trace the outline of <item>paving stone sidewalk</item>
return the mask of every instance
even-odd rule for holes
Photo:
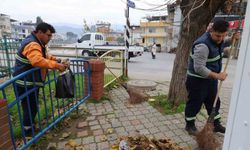
[[[147,102],[144,102],[140,104],[133,105],[129,105],[127,102],[128,95],[125,89],[121,88],[118,88],[110,91],[110,95],[111,101],[105,101],[96,104],[92,103],[87,104],[83,104],[83,107],[86,107],[90,113],[86,120],[78,123],[78,128],[83,127],[82,130],[78,131],[75,140],[78,145],[84,145],[84,147],[90,150],[108,150],[111,145],[115,143],[118,137],[125,135],[133,135],[135,130],[137,130],[141,133],[149,137],[162,138],[168,137],[172,139],[183,147],[189,146],[193,149],[197,149],[197,144],[193,137],[188,135],[184,128],[185,124],[184,119],[184,114],[182,113],[171,115],[165,115],[160,113]],[[222,101],[221,109],[222,119],[223,124],[225,124],[228,111],[229,101],[231,94],[231,88],[224,87],[221,93],[222,93],[221,97]],[[166,95],[168,91],[169,83],[168,82],[158,84],[158,85],[155,91],[150,91],[149,94],[153,96],[154,95],[159,95],[163,94]],[[204,109],[197,117],[197,122],[196,124],[200,130],[206,121]],[[65,139],[65,141],[59,141],[55,143],[58,149],[64,149],[65,145],[69,139]],[[216,134],[219,138],[222,143],[223,141],[224,135]],[[111,128],[113,129],[113,133],[106,133]],[[89,130],[85,130],[87,126]]]

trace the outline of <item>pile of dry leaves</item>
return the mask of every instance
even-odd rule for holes
[[[137,136],[131,136],[121,137],[119,141],[110,148],[110,150],[118,150],[119,148],[125,150],[185,150],[182,148],[176,143],[170,139],[158,139],[158,140],[153,138],[151,139],[143,135],[139,135]]]

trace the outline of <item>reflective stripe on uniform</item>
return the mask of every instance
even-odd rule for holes
[[[24,130],[28,130],[32,128],[32,126],[24,126]]]
[[[43,82],[34,82],[19,80],[17,80],[16,83],[20,85],[25,85],[29,86],[34,85],[40,86],[44,86]]]
[[[17,54],[16,54],[15,58],[20,61],[26,64],[30,64],[29,60],[21,57]]]
[[[191,121],[196,119],[196,117],[186,117],[187,122],[188,121]]]
[[[221,118],[220,114],[219,114],[215,116],[214,119],[214,120],[219,119]]]
[[[187,74],[194,77],[203,78],[203,79],[206,78],[199,75],[191,73],[188,69]]]
[[[219,55],[213,58],[207,59],[207,62],[214,62],[220,59],[222,57]],[[193,55],[190,51],[190,56],[193,60]],[[224,53],[222,53],[222,55],[223,57]]]

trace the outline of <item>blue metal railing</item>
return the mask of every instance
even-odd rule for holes
[[[90,67],[89,62],[81,59],[72,59],[70,67],[75,77],[75,94],[74,98],[66,99],[59,99],[54,97],[56,81],[59,73],[52,69],[48,74],[46,80],[43,84],[43,86],[38,87],[34,81],[35,75],[34,73],[38,71],[40,68],[35,68],[25,72],[11,79],[0,85],[0,98],[7,100],[8,104],[9,123],[11,132],[11,136],[14,148],[15,149],[26,149],[30,145],[35,142],[51,128],[68,115],[69,113],[78,108],[78,106],[86,101],[90,96]],[[36,118],[33,120],[29,119],[31,125],[31,138],[27,141],[27,136],[25,132],[26,127],[23,123],[23,119],[24,107],[20,106],[26,101],[28,108],[28,112],[29,118],[32,118],[32,113],[35,108],[37,109]],[[24,84],[22,87],[26,91],[22,94],[18,94],[17,90],[20,86],[16,81],[24,80]],[[28,85],[27,76],[31,76],[33,78],[32,85]],[[22,145],[17,145],[15,140],[22,140],[24,144]],[[31,94],[35,95],[35,99],[30,99]],[[36,107],[31,107],[30,103],[35,103]],[[38,127],[36,130],[34,123],[36,123]]]

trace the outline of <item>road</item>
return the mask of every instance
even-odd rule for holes
[[[175,54],[163,53],[157,53],[156,55],[156,59],[152,59],[151,55],[152,54],[148,52],[144,52],[142,56],[134,58],[131,58],[131,59],[128,64],[128,75],[130,79],[144,79],[156,81],[160,82],[169,81],[171,80],[172,72],[173,65],[175,57]],[[230,86],[230,88],[233,84],[234,76],[235,76],[236,68],[237,61],[233,59],[234,60],[230,60],[227,71],[228,75],[228,77],[225,81],[224,85]],[[223,64],[225,64],[226,60],[227,59],[223,59]]]
[[[151,53],[147,52],[144,52],[143,55],[135,58],[131,58],[128,64],[128,74],[129,78],[134,79],[145,79],[157,81],[170,81],[171,77],[172,69],[175,56],[174,54],[162,53],[157,53],[156,55],[156,59],[152,59]]]

